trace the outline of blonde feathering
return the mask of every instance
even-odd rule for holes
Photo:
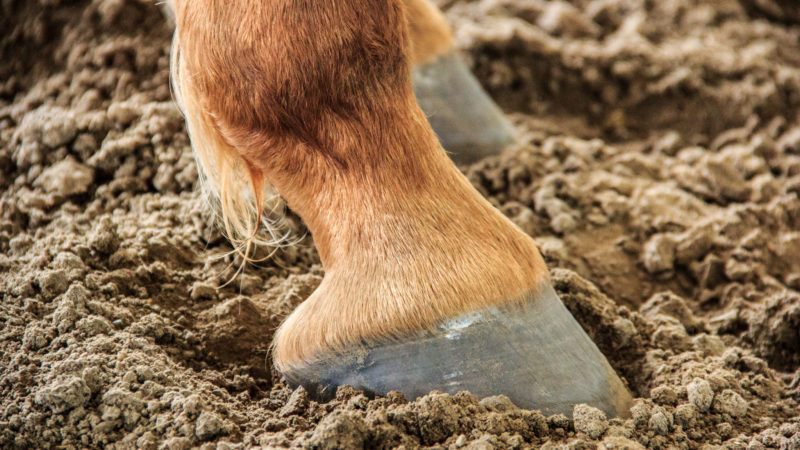
[[[177,31],[173,38],[170,66],[171,84],[174,97],[185,118],[193,151],[199,170],[199,185],[209,203],[210,209],[216,212],[223,231],[234,247],[234,251],[243,257],[244,263],[262,261],[271,257],[279,247],[295,244],[288,239],[290,234],[283,218],[283,201],[272,186],[267,183],[260,171],[248,165],[235,148],[229,144],[219,132],[210,113],[204,110],[190,80],[191,74],[187,74],[181,65],[179,40]],[[271,249],[266,256],[255,260],[252,256],[258,248]],[[234,276],[244,268],[240,267]]]

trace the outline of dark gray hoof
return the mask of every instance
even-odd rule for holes
[[[430,123],[445,150],[451,154],[451,158],[458,164],[468,164],[488,156],[495,155],[514,142],[514,129],[503,113],[488,95],[457,54],[451,53],[437,57],[434,61],[417,66],[413,72],[414,91],[419,104],[428,117]]]
[[[585,403],[603,410],[611,417],[628,415],[631,396],[603,355],[562,303],[551,286],[547,286],[531,295],[522,307],[490,308],[445,321],[432,331],[371,346],[358,346],[341,353],[324,357],[284,374],[291,384],[304,386],[315,398],[324,400],[333,396],[338,386],[349,385],[381,396],[393,390],[400,391],[410,400],[434,390],[452,394],[466,390],[480,398],[504,393],[519,407],[540,410],[547,414],[562,413],[571,417],[574,405]]]

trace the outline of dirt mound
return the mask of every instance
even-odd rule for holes
[[[783,1],[603,0],[560,2],[499,0],[440,1],[480,79],[512,116],[524,136],[519,148],[463,169],[473,184],[540,244],[560,296],[638,397],[628,419],[609,419],[593,408],[576,406],[574,420],[518,409],[507,398],[433,393],[410,403],[397,394],[374,399],[344,387],[329,404],[311,401],[303,390],[290,391],[273,372],[267,355],[272,333],[283,318],[316,288],[323,274],[308,237],[225,285],[241,263],[215,228],[195,185],[197,176],[182,117],[171,100],[168,84],[170,32],[158,7],[145,0],[60,1],[2,3],[0,52],[0,339],[0,447],[238,448],[255,446],[497,448],[539,446],[551,448],[696,448],[707,444],[732,448],[800,448],[800,98],[800,27],[795,6]]]

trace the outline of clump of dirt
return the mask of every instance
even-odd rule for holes
[[[268,351],[272,333],[283,318],[318,286],[323,272],[309,238],[225,284],[241,263],[205,213],[182,117],[171,100],[168,84],[170,30],[157,6],[146,0],[3,1],[0,26],[9,32],[0,37],[0,324],[0,447],[238,448],[251,446],[493,448],[541,446],[549,448],[693,448],[709,445],[731,448],[800,448],[800,108],[800,19],[792,2],[715,0],[440,1],[480,79],[514,119],[523,136],[518,148],[463,169],[475,186],[541,245],[559,295],[638,397],[628,419],[610,418],[586,405],[576,407],[573,419],[519,409],[503,396],[478,399],[465,392],[454,396],[434,392],[411,403],[398,394],[373,399],[344,387],[330,403],[313,402],[302,389],[291,391],[271,370]]]

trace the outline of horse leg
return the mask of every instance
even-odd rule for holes
[[[345,383],[380,395],[396,389],[412,398],[436,390],[452,393],[467,389],[479,396],[506,394],[520,406],[569,415],[575,403],[591,403],[612,415],[625,414],[631,397],[609,364],[557,297],[534,241],[488,203],[470,184],[445,153],[414,96],[410,73],[410,47],[403,3],[397,0],[375,0],[367,2],[176,0],[174,79],[201,169],[219,199],[227,224],[245,238],[255,231],[265,185],[272,184],[309,227],[326,273],[318,289],[288,317],[274,336],[273,362],[291,383],[303,385],[320,398],[329,396]]]
[[[467,164],[498,153],[515,142],[515,132],[513,127],[500,109],[483,89],[478,81],[467,67],[454,47],[452,32],[439,9],[428,0],[405,0],[410,40],[410,55],[413,66],[412,79],[415,93],[419,103],[428,118],[442,145],[457,164]]]
[[[409,31],[410,45],[409,55],[412,67],[414,91],[420,105],[427,116],[442,145],[457,164],[468,164],[498,153],[515,142],[515,130],[503,113],[481,86],[478,81],[467,67],[454,47],[452,32],[440,10],[428,0],[404,0]],[[174,23],[174,13],[171,0],[166,0],[162,9],[168,21]]]

